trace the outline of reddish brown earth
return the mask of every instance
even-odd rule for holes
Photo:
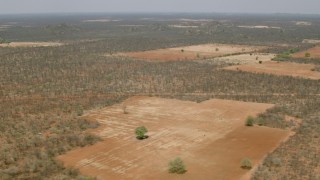
[[[92,132],[102,137],[103,141],[91,146],[76,149],[58,157],[67,166],[79,168],[81,173],[103,179],[237,179],[250,177],[251,171],[240,169],[240,162],[243,157],[250,157],[256,166],[267,153],[273,150],[278,144],[289,136],[290,131],[261,127],[244,127],[244,119],[249,115],[256,115],[274,106],[271,104],[253,103],[225,100],[213,99],[200,103],[152,97],[137,96],[128,99],[122,103],[89,112],[83,116],[91,120],[96,120],[102,125]],[[184,175],[169,174],[167,170],[169,161],[180,156],[186,164],[187,171]],[[136,140],[133,129],[141,125],[147,126],[149,138],[144,140]],[[127,115],[122,110],[126,106]]]
[[[311,48],[307,50],[298,52],[294,54],[293,53],[293,57],[300,58],[305,58],[305,53],[308,53],[306,52],[310,53],[310,58],[320,58],[320,46],[316,46],[316,47]]]
[[[149,60],[169,61],[180,60],[192,60],[216,57],[224,55],[238,53],[255,52],[267,48],[263,46],[251,46],[239,45],[217,44],[203,44],[201,45],[187,46],[181,47],[162,49],[153,50],[147,51],[134,52],[120,53],[118,55],[133,57],[138,59]]]
[[[300,77],[314,79],[320,79],[320,72],[314,71],[311,70],[315,68],[315,65],[311,64],[303,64],[287,62],[280,62],[271,61],[267,62],[263,62],[262,64],[249,64],[230,66],[223,69],[232,70],[239,70],[252,72],[263,73],[292,76],[296,77]]]

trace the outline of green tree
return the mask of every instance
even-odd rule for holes
[[[149,132],[148,131],[146,127],[142,126],[138,127],[135,129],[135,134],[137,135],[137,139],[144,139],[148,137],[144,135],[146,134],[145,133]]]

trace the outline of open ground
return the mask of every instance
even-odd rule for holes
[[[179,47],[153,50],[136,52],[129,52],[117,54],[119,55],[132,57],[140,59],[149,60],[161,60],[165,61],[180,60],[191,60],[207,58],[229,55],[237,53],[256,52],[262,50],[266,48],[265,46],[256,46],[242,45],[220,44],[202,44],[198,45]]]
[[[93,176],[99,179],[196,179],[247,179],[252,171],[240,169],[240,162],[243,157],[250,157],[256,167],[263,159],[266,154],[276,148],[278,144],[290,136],[290,131],[257,126],[251,127],[244,126],[244,120],[249,115],[254,116],[274,106],[272,104],[252,103],[227,100],[212,99],[201,103],[152,97],[135,96],[128,99],[122,103],[88,112],[83,117],[98,122],[102,125],[93,132],[104,140],[92,146],[76,149],[58,157],[68,166],[78,168],[84,174]],[[177,175],[169,174],[167,170],[168,162],[176,157],[181,157],[185,163],[188,171],[183,175]],[[146,126],[149,130],[149,138],[142,140],[136,140],[133,129],[142,125]],[[127,113],[123,112],[125,106]]]
[[[0,44],[0,47],[38,47],[55,46],[59,46],[63,45],[63,43],[55,42],[9,42],[11,43],[6,43]]]
[[[270,61],[276,56],[275,54],[267,53],[250,53],[248,54],[244,54],[236,55],[221,57],[214,58],[214,61],[222,61],[226,63],[230,63],[245,64],[258,64],[260,60],[262,62]]]
[[[223,69],[232,70],[236,70],[247,71],[251,72],[264,73],[280,75],[285,75],[290,76],[307,78],[314,79],[320,79],[320,72],[314,71],[312,70],[316,67],[315,66],[314,64],[303,64],[287,62],[283,62],[269,61],[270,62],[265,62],[261,64],[251,64],[237,65],[226,67]]]

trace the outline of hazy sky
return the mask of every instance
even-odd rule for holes
[[[229,12],[233,13],[237,12],[244,13],[297,13],[320,14],[320,0],[0,0],[0,13],[4,14],[11,13],[42,13],[65,12]]]

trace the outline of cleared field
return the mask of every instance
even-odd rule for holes
[[[316,44],[320,43],[320,40],[318,39],[305,39],[301,42],[304,43]]]
[[[83,22],[117,22],[120,20],[106,19],[94,19],[90,20],[83,20]]]
[[[297,77],[301,77],[313,79],[320,79],[320,72],[315,71],[311,70],[314,69],[316,65],[310,64],[303,64],[287,62],[282,62],[268,61],[270,62],[265,62],[261,64],[249,64],[230,66],[223,69],[232,70],[239,70],[253,72],[262,73],[266,73],[280,75],[285,75]]]
[[[310,26],[313,24],[311,22],[303,21],[296,21],[294,22],[296,25],[305,26]]]
[[[180,28],[198,28],[199,26],[183,25],[177,25],[179,24],[175,25],[169,25],[169,27]]]
[[[310,53],[310,58],[320,58],[320,46],[316,46],[316,47],[311,48],[307,50],[298,52],[294,54],[293,53],[293,57],[302,58],[306,57],[305,55],[306,53]]]
[[[162,49],[152,50],[148,51],[134,52],[121,53],[117,55],[127,56],[136,58],[140,59],[151,60],[161,60],[165,61],[180,60],[191,60],[207,58],[216,57],[230,54],[239,53],[254,52],[259,51],[267,47],[261,46],[251,46],[239,45],[217,44],[203,44],[201,45],[187,46],[181,47]]]
[[[227,63],[231,63],[248,64],[258,64],[260,60],[261,61],[263,62],[270,61],[276,56],[275,54],[263,53],[251,53],[253,54],[248,53],[250,54],[245,54],[235,55],[223,57],[214,58],[214,61],[222,61]]]
[[[6,43],[0,44],[0,47],[37,47],[54,46],[59,46],[63,45],[63,43],[55,42],[9,42],[11,43]]]
[[[143,97],[139,96],[130,98],[120,104],[92,111],[84,115],[88,119],[99,121],[102,125],[93,132],[102,137],[103,141],[92,146],[76,149],[58,157],[66,166],[78,168],[84,174],[91,175],[101,179],[237,179],[250,177],[251,171],[240,169],[240,162],[243,157],[250,157],[256,166],[261,161],[266,153],[270,152],[282,141],[289,137],[291,131],[261,127],[244,127],[244,119],[249,115],[256,115],[273,106],[272,104],[253,103],[225,100],[212,99],[201,103],[151,97]],[[183,159],[188,171],[182,175],[168,174],[167,169],[168,162],[178,156]],[[146,126],[149,130],[149,138],[142,140],[136,140],[133,129],[141,125]],[[123,111],[124,104],[127,108],[127,115]]]
[[[272,26],[258,25],[256,26],[237,26],[241,28],[256,29],[282,29],[280,27]]]

